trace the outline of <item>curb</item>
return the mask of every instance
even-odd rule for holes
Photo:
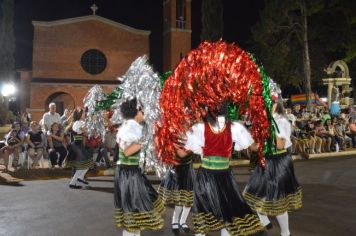
[[[44,180],[65,178],[69,178],[71,175],[71,169],[37,169],[29,170],[25,169],[21,169],[15,172],[7,172],[11,177],[27,181],[32,180]],[[337,153],[335,152],[315,154],[310,154],[309,160],[317,159],[330,158],[337,158],[347,156],[356,156],[356,149],[352,149],[350,150],[342,151]],[[92,170],[88,172],[88,177],[107,176],[114,176],[115,171],[114,167],[109,169],[100,169]],[[249,166],[249,160],[244,159],[240,160],[233,160],[229,163],[231,167],[243,167]],[[154,172],[148,172],[147,177],[152,181],[156,181],[156,177]],[[294,161],[309,161],[302,158],[298,155],[293,155],[292,157]],[[0,183],[8,182],[5,178],[0,176]],[[194,169],[199,168],[201,164],[199,163],[194,163]],[[0,169],[0,173],[4,174],[3,173]]]
[[[331,158],[334,157],[341,157],[353,155],[356,157],[356,149],[352,149],[354,150],[349,150],[338,152],[331,152],[315,154],[310,154],[309,158],[308,160],[304,159],[299,155],[292,155],[293,161],[307,161],[313,159]],[[233,167],[239,167],[248,166],[249,164],[249,160],[244,159],[242,160],[233,160],[230,162],[230,166]],[[97,173],[98,176],[113,176],[115,171],[112,167],[111,169],[101,170],[100,169]],[[193,165],[194,169],[198,169],[199,168],[201,164],[199,163],[194,163]],[[146,174],[149,175],[154,175],[154,172],[150,172]]]

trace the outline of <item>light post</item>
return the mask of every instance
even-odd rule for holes
[[[2,86],[1,90],[1,94],[3,97],[6,109],[10,108],[8,107],[9,99],[10,101],[15,94],[16,92],[16,86],[11,82],[7,82]]]

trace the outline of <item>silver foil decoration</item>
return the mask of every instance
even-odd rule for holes
[[[102,110],[96,110],[96,104],[100,101],[102,101],[106,99],[106,95],[103,91],[100,85],[94,85],[88,92],[84,98],[83,100],[84,106],[87,109],[85,121],[87,129],[88,137],[96,136],[100,135],[103,141],[105,134],[106,131],[105,126],[104,111]]]
[[[269,78],[269,87],[271,96],[275,96],[279,98],[282,98],[282,92],[279,85],[275,82],[274,82],[272,78]]]
[[[137,58],[131,65],[124,76],[117,78],[122,82],[119,86],[122,90],[122,96],[116,100],[116,102],[112,107],[114,112],[111,121],[114,124],[120,124],[124,121],[120,111],[120,107],[123,102],[136,98],[138,105],[142,107],[144,112],[145,122],[143,129],[143,134],[140,163],[143,163],[144,170],[155,170],[159,178],[162,178],[167,169],[164,164],[157,160],[157,158],[154,146],[155,123],[159,121],[161,116],[159,104],[159,100],[162,88],[161,89],[160,79],[157,73],[154,72],[153,68],[148,64],[148,56],[144,55]]]

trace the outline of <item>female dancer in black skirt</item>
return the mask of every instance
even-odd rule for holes
[[[198,235],[205,235],[205,232],[221,230],[221,236],[251,235],[258,232],[264,230],[258,217],[245,202],[239,192],[238,186],[233,173],[229,166],[233,145],[235,143],[234,149],[238,151],[247,148],[253,144],[254,142],[250,134],[244,126],[239,123],[226,121],[227,113],[227,107],[225,104],[216,118],[211,118],[209,122],[194,125],[191,131],[187,132],[187,139],[185,144],[185,148],[194,152],[194,153],[202,155],[202,165],[198,170],[194,184],[194,194],[193,217],[194,229]]]
[[[288,120],[286,119],[282,101],[280,101],[272,107],[275,109],[274,118],[278,127],[279,133],[277,133],[277,152],[270,155],[266,156],[266,164],[264,170],[259,164],[252,174],[243,194],[247,203],[248,203],[253,210],[257,211],[263,225],[270,229],[272,226],[267,216],[276,216],[276,217],[281,229],[281,235],[286,236],[290,235],[288,219],[288,211],[299,209],[302,205],[302,191],[295,177],[292,159],[290,153],[287,149],[292,145],[290,138],[291,134],[291,126]]]
[[[147,178],[142,172],[139,166],[139,157],[141,146],[140,142],[142,137],[142,126],[140,123],[144,121],[144,113],[139,109],[137,109],[137,100],[133,99],[125,102],[121,105],[120,110],[125,121],[119,128],[117,135],[117,142],[119,146],[119,158],[115,172],[115,219],[117,227],[124,227],[123,236],[136,236],[140,235],[140,231],[145,229],[152,230],[157,230],[163,228],[163,221],[161,214],[165,208],[162,200],[156,191],[151,185]]]
[[[192,154],[184,158],[178,158],[177,160],[178,164],[175,166],[170,168],[166,176],[162,181],[158,189],[159,194],[162,196],[163,201],[167,204],[172,204],[175,206],[173,214],[172,223],[172,230],[174,234],[179,234],[180,227],[186,234],[190,231],[189,227],[186,223],[187,218],[193,204],[193,190],[194,174],[192,159]]]
[[[82,187],[77,183],[79,182],[83,184],[88,185],[89,183],[84,179],[85,175],[89,169],[94,166],[94,162],[89,154],[86,150],[84,144],[86,133],[85,123],[83,119],[84,117],[84,112],[82,108],[77,108],[74,112],[72,117],[72,121],[67,128],[71,134],[72,141],[69,146],[67,159],[66,164],[67,167],[72,167],[75,171],[70,183],[69,187],[76,189]]]

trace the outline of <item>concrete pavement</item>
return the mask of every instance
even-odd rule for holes
[[[114,209],[113,198],[113,177],[90,177],[91,188],[86,190],[73,190],[68,188],[69,178],[52,180],[26,181],[19,185],[0,185],[1,192],[0,197],[0,236],[11,236],[52,236],[79,235],[91,236],[122,235],[114,226],[113,213]],[[295,161],[296,174],[303,188],[303,208],[290,214],[290,227],[293,236],[333,236],[356,235],[356,203],[355,199],[356,193],[356,156],[346,156],[342,158],[334,158],[312,159],[308,161]],[[167,208],[165,215],[165,228],[155,232],[143,232],[141,236],[168,236],[172,235],[169,227],[172,214],[172,208]],[[249,174],[247,167],[239,167],[234,169],[241,191],[248,180]],[[279,229],[276,220],[272,219],[274,227],[267,235],[274,236],[279,235]],[[219,233],[210,233],[209,236],[217,236]]]

